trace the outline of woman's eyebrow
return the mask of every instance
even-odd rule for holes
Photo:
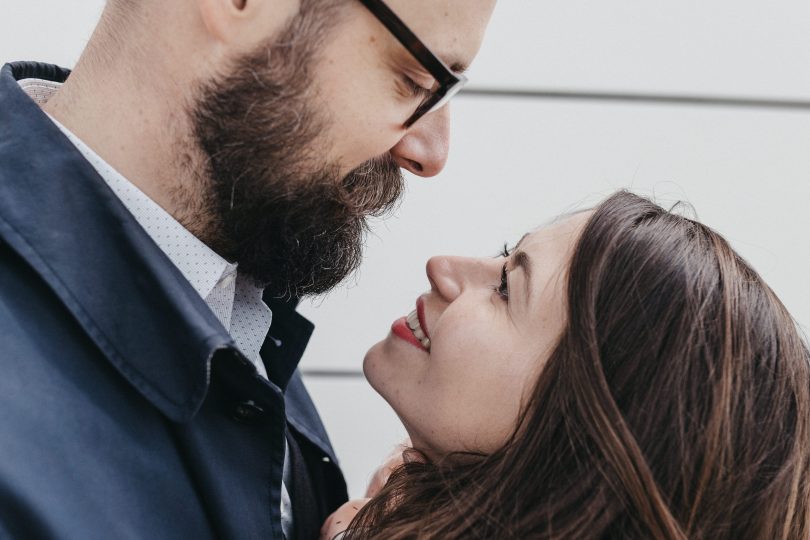
[[[525,293],[528,299],[531,293],[531,275],[532,263],[531,259],[525,251],[516,250],[512,256],[513,268],[522,268],[524,272],[525,276],[524,282],[526,290]]]

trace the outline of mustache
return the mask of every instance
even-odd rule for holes
[[[350,172],[341,183],[341,197],[343,204],[354,215],[358,217],[383,217],[389,215],[398,208],[405,189],[405,182],[402,170],[390,154],[386,154],[367,161]]]

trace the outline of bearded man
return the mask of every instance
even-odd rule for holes
[[[331,290],[358,266],[367,217],[391,210],[403,190],[402,168],[428,178],[443,169],[448,147],[448,99],[465,80],[461,73],[478,51],[495,0],[108,0],[100,22],[74,71],[32,62],[6,64],[0,72],[0,360],[0,536],[18,538],[315,538],[325,517],[346,500],[346,487],[327,436],[296,369],[313,327],[293,310],[297,299]]]

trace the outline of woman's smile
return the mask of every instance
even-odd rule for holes
[[[408,327],[412,330],[415,336],[426,350],[430,351],[430,338],[426,334],[426,332],[422,329],[417,310],[408,315],[407,320]]]
[[[421,297],[417,299],[416,308],[407,317],[403,317],[395,321],[392,326],[391,330],[393,334],[425,352],[429,352],[431,343],[425,322],[424,309],[424,299]]]

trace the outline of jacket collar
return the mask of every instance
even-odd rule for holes
[[[218,349],[235,348],[233,341],[195,290],[142,229],[88,162],[16,83],[25,77],[65,82],[70,72],[57,66],[35,63],[5,64],[0,73],[0,237],[24,258],[49,286],[117,370],[148,400],[175,422],[188,421],[199,408],[207,392],[211,358]]]

